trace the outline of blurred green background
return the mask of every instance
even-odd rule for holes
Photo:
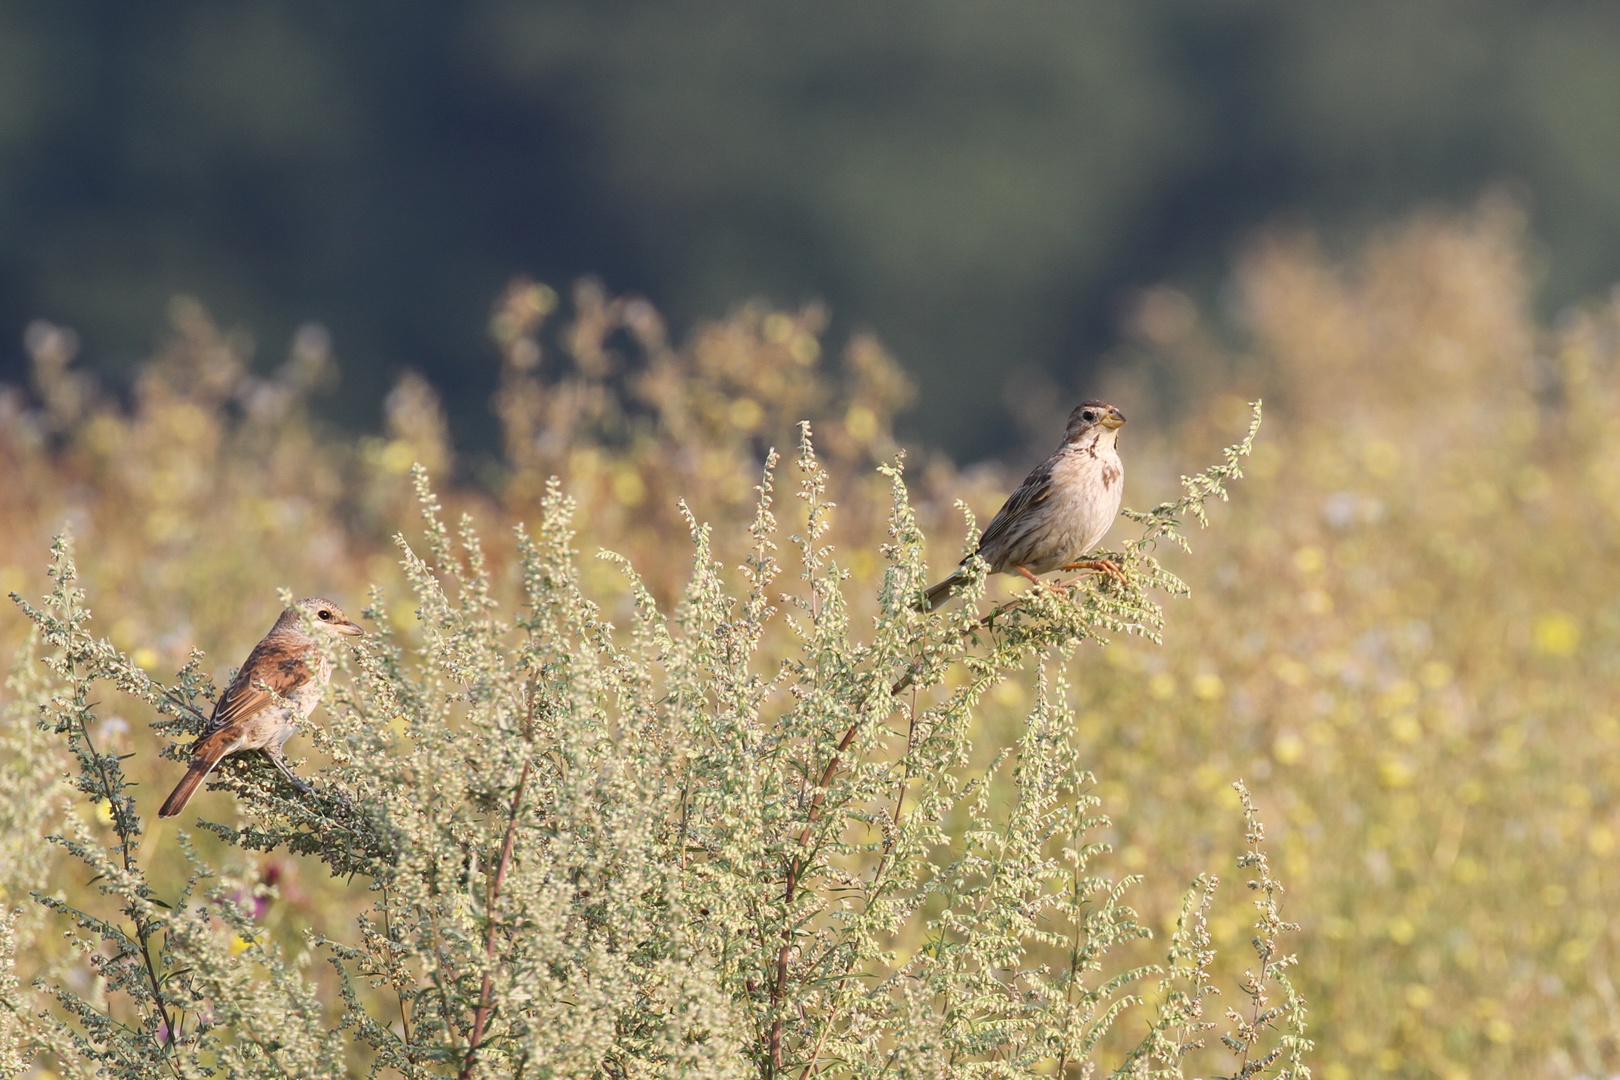
[[[1341,237],[1427,201],[1470,202],[1487,186],[1504,183],[1526,203],[1545,267],[1537,298],[1547,311],[1620,278],[1620,5],[1572,0],[1371,0],[1332,4],[1253,0],[997,3],[718,2],[714,0],[397,0],[338,4],[289,0],[0,0],[0,382],[24,380],[23,326],[41,316],[78,329],[87,361],[116,384],[161,336],[169,297],[186,292],[259,339],[258,363],[278,363],[299,323],[328,326],[345,379],[323,407],[348,428],[378,427],[377,403],[401,368],[422,371],[445,397],[457,446],[493,450],[487,404],[500,368],[484,336],[492,301],[519,271],[563,286],[584,273],[649,297],[682,328],[754,296],[787,305],[824,298],[838,333],[874,328],[922,388],[907,431],[972,459],[1015,441],[1017,400],[1045,387],[1080,392],[1145,284],[1167,281],[1212,298],[1242,239],[1278,216],[1301,218]]]

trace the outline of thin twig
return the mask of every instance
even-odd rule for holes
[[[872,884],[875,888],[888,864],[898,838],[900,822],[912,772],[911,754],[915,745],[917,714],[917,690],[913,686],[913,698],[908,721],[907,743],[902,778],[898,783],[892,817],[890,834],[884,843],[879,860],[873,872]],[[826,1039],[832,1028],[836,1015],[829,1015],[823,1023],[815,1045],[798,1080],[806,1080],[819,1069],[819,1058]],[[852,952],[845,963],[844,974],[849,975],[856,958]]]
[[[804,846],[808,843],[815,824],[820,818],[826,793],[846,751],[860,731],[873,698],[868,696],[856,709],[856,717],[845,732],[818,780],[808,813],[808,819],[797,839],[800,850],[793,857],[787,870],[784,897],[786,906],[790,909],[797,895],[799,880],[805,861]],[[783,928],[781,934],[783,941],[778,953],[775,977],[771,992],[772,1011],[777,1011],[785,994],[788,972],[788,959],[792,946],[793,927],[790,921]],[[995,618],[1012,610],[1026,601],[1029,594],[1025,593],[994,608],[970,627],[959,632],[954,640],[959,641],[983,628],[989,627]],[[783,1068],[781,1045],[782,1019],[778,1015],[772,1022],[768,1037],[768,1050],[774,1070]],[[889,688],[888,696],[892,698],[912,686],[919,669],[914,662],[902,677]],[[1067,587],[1067,582],[1052,586],[1058,588]]]
[[[113,796],[113,783],[107,772],[104,758],[96,749],[83,716],[83,709],[90,707],[82,704],[76,713],[80,734],[99,775],[103,792],[120,838],[119,851],[125,873],[135,873],[130,851],[130,836],[135,827],[126,816],[126,808],[120,799]],[[172,1051],[179,1036],[175,1023],[167,1008],[150,950],[150,929],[135,903],[131,901],[124,909],[134,923],[142,960],[154,997],[154,1001],[168,1034],[164,1057],[177,1077],[181,1074],[172,1058]],[[70,675],[76,674],[70,659]]]
[[[843,754],[859,732],[866,718],[865,714],[872,701],[869,697],[856,710],[856,718],[847,729],[816,783],[817,791],[813,797],[809,813],[809,820],[798,839],[800,845],[807,843],[812,826],[819,818],[826,791],[837,771]],[[958,633],[955,640],[959,640],[990,626],[995,619],[1023,604],[1029,598],[1027,593],[999,605],[976,621],[975,625]],[[900,679],[889,688],[889,696],[896,696],[912,686],[918,673],[918,665],[912,664]],[[1068,587],[1069,582],[1053,584],[1053,588]]]
[[[1071,948],[1069,976],[1065,994],[1065,1003],[1072,1007],[1074,1002],[1074,991],[1078,982],[1082,921],[1079,913],[1082,890],[1080,878],[1082,864],[1076,860],[1072,877],[1072,897],[1076,911],[1071,917],[1074,923],[1074,936]],[[1070,1047],[1068,1032],[1065,1031],[1063,1048],[1056,1071],[1057,1077],[1066,1075]],[[1071,834],[1071,844],[1080,843],[1080,835]],[[1077,791],[1075,799],[1081,798]]]
[[[514,795],[497,870],[491,884],[486,909],[488,923],[486,935],[486,970],[482,979],[479,1003],[476,1010],[467,1052],[458,1080],[471,1080],[476,1066],[478,1050],[482,1042],[486,1023],[491,1007],[493,964],[498,924],[494,914],[504,877],[510,864],[515,842],[515,833],[522,800],[531,765],[531,760],[526,760]]]
[[[407,1061],[414,1067],[414,1054],[411,1048],[411,1039],[409,1017],[400,987],[396,983],[395,988],[399,1007]],[[391,929],[389,893],[385,886],[382,890],[382,911],[385,936],[392,946],[394,940]]]

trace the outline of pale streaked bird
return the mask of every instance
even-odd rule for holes
[[[161,818],[178,815],[201,784],[223,757],[245,750],[260,750],[302,792],[311,788],[291,771],[282,758],[282,747],[318,705],[333,669],[317,638],[304,629],[305,619],[319,636],[358,636],[364,632],[335,604],[323,598],[308,598],[285,610],[265,637],[255,646],[228,688],[217,701],[207,731],[191,746],[192,760],[186,773],[158,812]]]
[[[976,554],[987,562],[991,573],[1017,573],[1038,584],[1038,576],[1054,570],[1093,570],[1119,576],[1119,567],[1107,559],[1083,559],[1102,540],[1120,510],[1124,470],[1117,451],[1118,431],[1127,422],[1117,407],[1092,399],[1076,407],[1070,415],[1063,440],[1051,456],[1029,473],[1018,489],[1006,501],[983,532]],[[928,610],[939,608],[963,580],[962,568],[926,591]]]

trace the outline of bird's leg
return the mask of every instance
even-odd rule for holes
[[[306,795],[311,793],[315,790],[310,783],[297,776],[285,762],[279,751],[270,747],[264,747],[263,751],[270,760],[288,779],[299,792]]]
[[[1036,589],[1048,589],[1054,592],[1060,592],[1069,586],[1069,582],[1054,582],[1040,579],[1024,565],[1016,565],[1011,568],[1030,581]]]
[[[1121,583],[1125,582],[1126,578],[1118,564],[1109,559],[1093,559],[1074,562],[1060,567],[1061,570],[1085,570],[1103,573]]]

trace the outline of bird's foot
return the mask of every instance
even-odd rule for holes
[[[1011,568],[1016,572],[1030,581],[1033,587],[1030,593],[1023,594],[1027,597],[1038,591],[1044,591],[1057,595],[1065,595],[1078,583],[1078,579],[1061,581],[1039,578],[1024,566],[1020,565]]]
[[[1065,571],[1074,570],[1085,570],[1103,574],[1122,584],[1126,582],[1125,574],[1117,563],[1110,559],[1092,559],[1079,561],[1063,565],[1060,569]]]
[[[1022,565],[1016,565],[1011,568],[1032,583],[1035,590],[1046,590],[1056,593],[1060,593],[1066,590],[1068,583],[1045,580],[1038,577],[1026,567]]]
[[[346,791],[334,785],[317,789],[317,794],[340,815],[352,813],[355,808],[354,803]]]
[[[307,795],[312,794],[315,790],[312,784],[295,774],[278,754],[267,754],[271,761],[275,766],[289,781],[300,794]]]

